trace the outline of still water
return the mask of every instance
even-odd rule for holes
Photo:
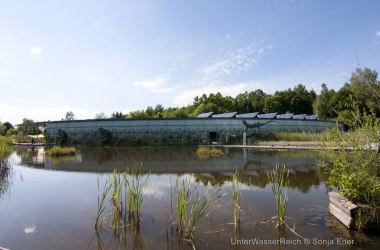
[[[175,213],[171,213],[171,189],[177,178],[188,178],[202,190],[213,185],[219,184],[223,186],[222,192],[226,194],[220,201],[220,207],[211,213],[209,217],[201,223],[195,234],[195,245],[197,249],[306,249],[380,249],[380,236],[364,234],[348,230],[328,213],[328,196],[325,182],[326,177],[316,165],[317,152],[301,151],[261,151],[252,149],[232,148],[222,148],[224,154],[220,158],[198,159],[195,148],[188,147],[106,148],[85,147],[77,156],[52,159],[44,156],[44,148],[16,147],[12,159],[13,167],[11,171],[0,176],[0,247],[14,249],[191,249],[187,242],[177,239],[174,225]],[[123,171],[130,166],[138,166],[142,172],[149,172],[150,176],[144,194],[142,209],[142,220],[140,229],[127,232],[123,235],[114,235],[111,229],[102,230],[96,235],[93,221],[88,215],[96,213],[98,194],[97,179],[103,184],[114,168]],[[288,230],[280,233],[273,222],[259,223],[269,219],[277,213],[270,184],[266,174],[276,163],[285,164],[290,173],[288,210],[289,224],[301,237]],[[240,191],[241,225],[236,231],[233,223],[233,208],[231,190],[231,177],[237,169],[240,174]]]

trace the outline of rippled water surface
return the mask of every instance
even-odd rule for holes
[[[106,249],[191,249],[187,242],[177,238],[174,224],[175,214],[171,212],[171,189],[177,178],[189,178],[202,191],[207,188],[219,184],[223,186],[222,192],[226,194],[219,202],[220,207],[201,223],[195,234],[195,246],[199,249],[305,249],[309,239],[308,248],[315,249],[380,249],[380,236],[368,235],[348,230],[328,213],[328,197],[325,182],[326,177],[316,166],[317,152],[301,151],[262,151],[238,148],[222,148],[224,154],[220,158],[198,159],[195,148],[187,147],[110,148],[83,147],[77,156],[54,159],[44,157],[44,148],[27,148],[17,147],[12,157],[13,167],[11,171],[0,175],[0,246],[12,249],[96,249],[102,247]],[[129,166],[138,166],[142,172],[149,172],[150,176],[144,195],[142,210],[142,222],[139,230],[127,230],[121,235],[115,235],[109,227],[96,234],[93,221],[88,214],[96,212],[98,195],[97,178],[103,184],[114,168],[123,171]],[[269,181],[267,177],[267,171],[272,169],[276,162],[286,165],[290,173],[288,212],[288,225],[298,233],[300,238],[288,229],[280,233],[273,222],[261,223],[276,215],[276,210]],[[241,204],[241,227],[236,230],[233,224],[233,207],[231,195],[231,178],[236,169],[240,174]],[[267,245],[279,239],[287,244],[279,246]]]

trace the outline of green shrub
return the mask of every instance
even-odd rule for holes
[[[324,149],[322,153],[322,159],[318,160],[318,165],[324,169],[329,175],[327,182],[329,189],[336,189],[339,194],[355,203],[368,205],[374,212],[380,204],[380,161],[379,154],[374,150],[377,142],[377,135],[379,127],[378,121],[373,115],[361,114],[357,110],[353,110],[348,116],[346,123],[350,126],[351,130],[347,132],[343,132],[336,129],[327,130],[323,135],[323,143]],[[366,218],[359,222],[359,229],[365,227],[365,223],[375,220],[376,213],[367,213],[371,218],[367,216],[359,216],[359,218]]]

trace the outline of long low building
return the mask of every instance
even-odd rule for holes
[[[252,144],[257,134],[279,131],[297,131],[320,132],[328,128],[337,126],[335,121],[326,121],[299,119],[292,119],[238,118],[234,117],[230,118],[210,117],[206,118],[166,119],[106,119],[84,120],[60,121],[50,121],[46,123],[46,128],[45,135],[47,144],[57,144],[66,143],[72,145],[127,145],[134,146],[157,145],[196,145],[219,144]]]

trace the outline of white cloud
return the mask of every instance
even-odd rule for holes
[[[380,36],[380,31],[379,31],[375,34],[378,36]]]
[[[0,104],[0,117],[2,121],[8,121],[13,124],[17,124],[21,123],[23,118],[29,118],[35,121],[60,120],[65,117],[66,112],[71,111],[75,114],[76,119],[86,119],[96,117],[88,110],[71,106],[46,107],[20,107],[12,106],[4,104]]]
[[[170,80],[170,76],[166,75],[160,75],[144,81],[137,81],[132,84],[135,86],[141,87],[148,90],[153,93],[172,92],[174,88],[166,87],[167,82]]]
[[[272,45],[264,46],[259,46],[253,43],[238,49],[230,51],[225,55],[213,61],[199,69],[198,71],[201,75],[201,77],[212,79],[231,75],[240,71],[245,70],[252,68],[254,64],[256,64],[259,58],[268,50],[272,48]]]
[[[42,51],[42,50],[41,48],[32,46],[29,50],[31,55],[40,55]]]
[[[178,106],[184,106],[192,103],[193,100],[195,96],[198,96],[203,94],[207,94],[220,92],[221,94],[230,96],[234,97],[238,94],[244,92],[249,89],[250,84],[248,83],[237,83],[239,84],[230,85],[226,85],[214,84],[207,86],[194,89],[182,90],[182,94],[181,94],[177,96],[173,99],[174,104]]]

